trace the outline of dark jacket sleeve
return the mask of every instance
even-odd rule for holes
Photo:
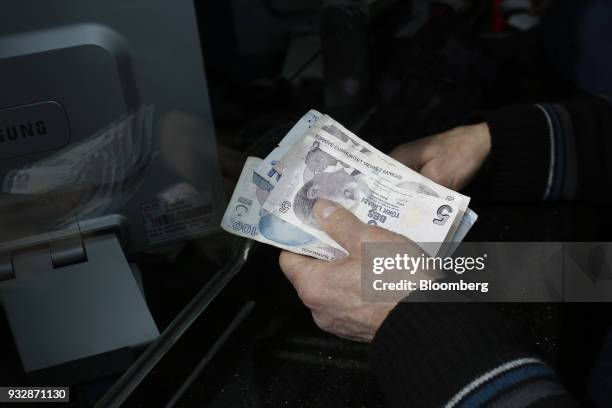
[[[378,331],[373,341],[371,351],[371,362],[384,394],[392,407],[542,407],[575,407],[579,406],[568,394],[553,371],[535,352],[531,341],[520,329],[507,319],[490,304],[474,303],[412,303],[401,303],[393,309]]]
[[[612,162],[608,159],[612,153],[612,106],[606,98],[595,96],[584,96],[577,99],[555,103],[547,103],[506,107],[479,114],[489,125],[492,141],[491,153],[476,184],[476,194],[497,201],[534,200],[611,200],[609,189],[612,184]]]

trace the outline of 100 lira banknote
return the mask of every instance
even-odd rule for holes
[[[233,234],[252,239],[290,251],[330,261],[347,256],[346,251],[328,245],[320,241],[315,237],[275,216],[262,208],[262,204],[270,193],[253,182],[254,171],[263,160],[253,157],[248,157],[222,220],[221,227],[225,230]]]
[[[279,143],[277,147],[270,152],[254,169],[254,180],[260,188],[271,191],[277,183],[281,175],[274,166],[278,163],[291,148],[303,135],[308,129],[315,125],[322,115],[322,114],[315,110],[310,110],[296,123]]]

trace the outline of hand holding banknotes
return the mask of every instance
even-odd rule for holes
[[[362,300],[361,287],[361,242],[394,242],[411,243],[408,239],[401,235],[382,228],[362,223],[356,216],[341,206],[331,201],[321,199],[315,204],[314,211],[316,219],[327,234],[349,251],[347,258],[330,262],[286,251],[282,252],[279,259],[281,268],[294,287],[303,303],[311,310],[314,321],[321,329],[348,339],[360,341],[371,341],[380,326],[391,310],[395,307],[396,303],[374,302],[369,303]],[[414,254],[423,252],[414,244]]]
[[[398,146],[392,151],[391,156],[403,164],[409,167],[435,182],[454,190],[459,190],[468,185],[482,166],[491,149],[491,139],[488,126],[485,122],[474,125],[458,127],[446,132],[431,136]]]
[[[470,198],[434,182],[375,148],[329,116],[312,110],[304,115],[264,159],[248,157],[221,223],[221,227],[230,233],[262,242],[299,254],[330,261],[346,258],[350,251],[323,230],[313,215],[314,204],[321,199],[332,200],[347,210],[363,223],[379,227],[403,236],[416,243],[430,256],[444,256],[452,254],[477,219],[477,215],[468,207]]]

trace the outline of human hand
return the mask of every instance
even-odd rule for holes
[[[438,183],[454,190],[459,190],[466,186],[474,177],[488,156],[491,148],[491,138],[488,125],[484,122],[474,125],[459,127],[409,143],[398,146],[389,154],[397,160],[428,178]]]
[[[396,303],[364,302],[361,296],[361,242],[398,242],[413,245],[415,254],[419,254],[423,251],[405,237],[379,227],[364,224],[346,209],[331,201],[319,199],[314,206],[314,213],[322,229],[333,239],[345,248],[350,253],[345,259],[329,262],[285,251],[281,253],[279,261],[282,270],[293,285],[304,304],[311,310],[314,321],[321,329],[345,338],[361,341],[371,341],[380,326],[391,310],[395,307]]]

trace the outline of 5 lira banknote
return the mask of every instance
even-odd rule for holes
[[[263,159],[248,157],[222,220],[222,228],[231,233],[276,246],[286,250],[330,261],[346,257],[347,251],[322,230],[313,214],[314,203],[320,198],[334,201],[350,211],[365,224],[377,225],[405,236],[420,245],[431,256],[448,256],[463,239],[477,219],[477,215],[468,207],[470,198],[438,184],[405,166],[361,139],[329,116],[311,109],[298,121],[274,149]]]

